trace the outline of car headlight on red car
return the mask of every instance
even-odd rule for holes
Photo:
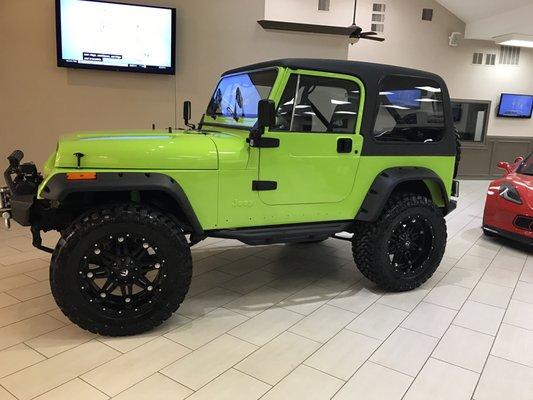
[[[522,200],[518,191],[515,187],[509,184],[503,184],[500,186],[499,193],[500,197],[501,197],[506,200],[520,205],[523,204]]]

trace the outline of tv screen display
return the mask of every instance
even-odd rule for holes
[[[175,9],[158,7],[133,5],[92,0],[56,0],[57,50],[58,66],[63,67],[83,68],[168,74],[175,74],[175,28],[176,14]]]
[[[421,90],[417,89],[410,89],[406,90],[392,90],[386,93],[387,98],[391,104],[412,109],[418,109],[421,105],[420,100],[422,96]]]
[[[507,94],[502,94],[498,111],[498,117],[519,118],[531,118],[533,110],[533,96],[529,95]]]

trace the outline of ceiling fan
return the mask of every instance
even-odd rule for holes
[[[377,37],[378,33],[371,31],[363,32],[362,28],[356,24],[356,20],[357,0],[354,0],[353,24],[348,28],[352,30],[349,36],[351,44],[356,44],[360,39],[364,39],[376,41],[381,42],[385,41],[385,38]]]

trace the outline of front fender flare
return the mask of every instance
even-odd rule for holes
[[[441,178],[433,171],[426,168],[418,167],[397,167],[384,170],[376,177],[369,190],[357,214],[355,219],[359,221],[372,222],[377,220],[381,214],[395,188],[402,183],[411,181],[430,181],[435,182],[440,189],[440,193],[445,207],[444,213],[447,214],[450,210],[450,201],[444,184]]]
[[[44,199],[63,201],[69,194],[83,192],[103,192],[126,191],[161,191],[170,195],[176,202],[186,217],[194,233],[198,235],[203,235],[203,230],[199,221],[183,189],[174,179],[167,175],[160,173],[152,173],[130,172],[121,173],[111,172],[98,172],[96,180],[67,180],[67,173],[62,173],[56,174],[49,179],[42,188],[41,195]]]

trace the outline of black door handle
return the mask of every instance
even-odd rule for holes
[[[337,142],[337,152],[340,153],[351,153],[352,149],[352,139],[346,138],[339,138]]]

